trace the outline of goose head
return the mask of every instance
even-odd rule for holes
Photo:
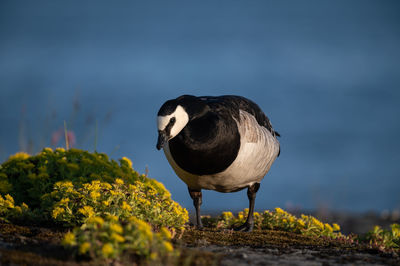
[[[190,121],[204,114],[208,109],[208,105],[199,98],[194,96],[188,95],[184,95],[175,99],[169,100],[163,104],[158,112],[157,117],[158,139],[156,147],[159,151],[167,142],[179,134]]]

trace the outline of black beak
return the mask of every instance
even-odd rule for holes
[[[166,131],[159,131],[158,139],[156,147],[159,151],[160,150],[168,140],[167,136],[165,132]]]

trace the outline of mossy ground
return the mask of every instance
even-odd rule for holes
[[[304,253],[311,252],[312,256],[323,258],[336,257],[344,263],[366,262],[370,264],[381,263],[396,265],[400,263],[399,255],[386,253],[370,249],[364,245],[356,243],[345,243],[325,238],[316,238],[287,232],[270,230],[256,230],[250,233],[238,232],[208,228],[200,231],[190,226],[180,238],[174,240],[175,247],[182,251],[180,257],[172,261],[160,263],[170,265],[219,265],[222,260],[231,254],[230,260],[236,260],[231,250],[240,249],[250,253],[254,250],[264,252],[274,251],[275,255],[282,258],[294,251]],[[0,223],[0,265],[9,265],[104,265],[112,262],[123,265],[147,264],[133,255],[126,254],[117,261],[105,260],[97,261],[88,259],[84,257],[74,257],[70,250],[65,249],[60,243],[65,230],[54,228],[46,228],[16,225],[4,223]],[[365,254],[364,258],[358,254]]]

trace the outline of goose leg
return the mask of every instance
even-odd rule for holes
[[[254,225],[254,215],[253,217],[255,202],[256,194],[260,186],[260,183],[254,183],[254,184],[248,187],[247,194],[249,201],[249,209],[248,216],[246,222],[242,225],[234,229],[236,231],[252,232]]]
[[[196,211],[196,217],[197,227],[198,229],[202,229],[203,227],[201,220],[200,211],[200,207],[202,203],[202,194],[201,190],[195,190],[188,187],[189,193],[192,199],[193,199],[193,203]]]

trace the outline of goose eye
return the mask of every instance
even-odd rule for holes
[[[174,123],[176,120],[175,116],[174,118],[173,116],[170,120],[170,123]]]

